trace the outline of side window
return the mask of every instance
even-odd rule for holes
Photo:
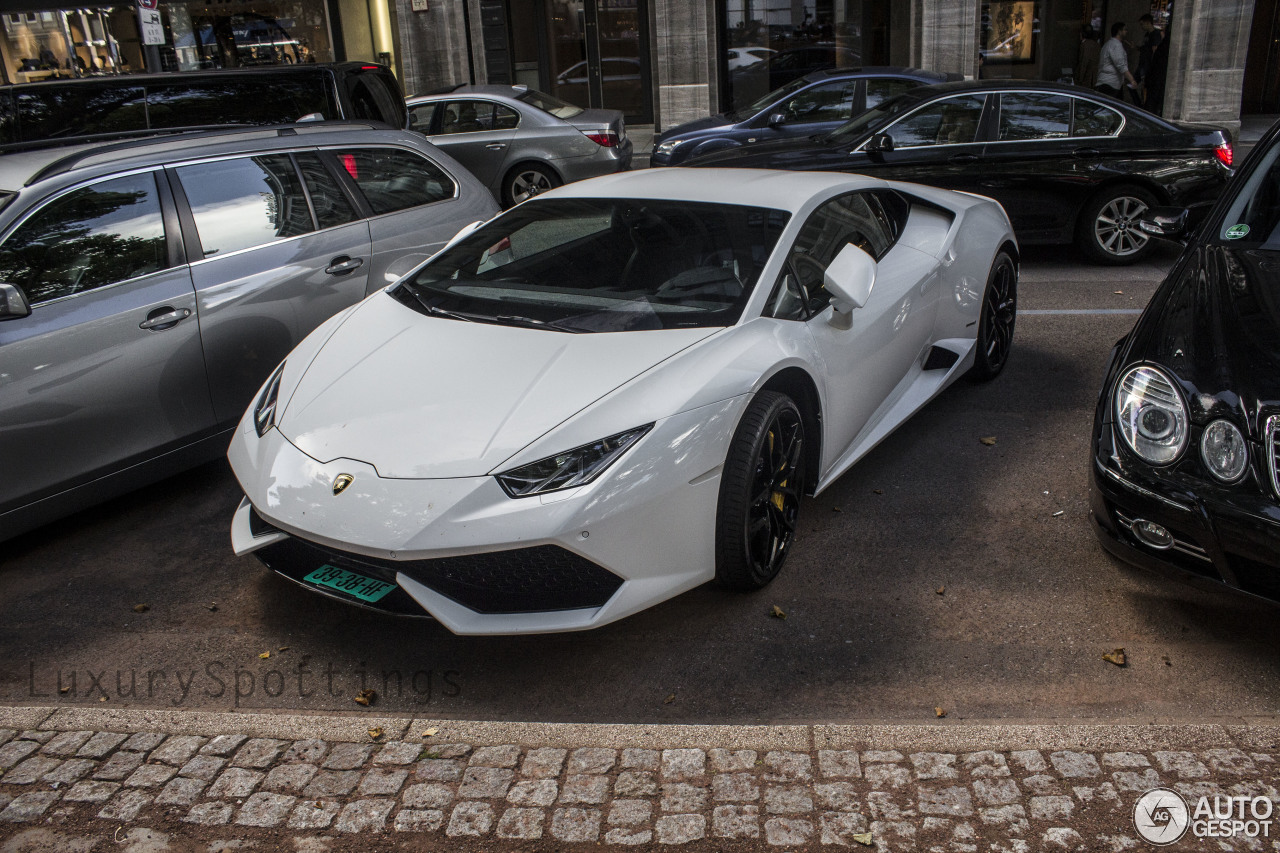
[[[15,230],[0,246],[0,281],[20,285],[33,305],[143,276],[169,267],[160,203],[153,174],[147,173],[108,180],[65,194],[44,206]]]
[[[914,147],[938,144],[963,144],[973,142],[976,138],[985,101],[986,95],[965,95],[930,103],[892,125],[887,130],[897,148]]]
[[[204,256],[221,255],[314,231],[314,226],[301,183],[289,155],[268,155],[183,166],[175,170],[191,207]]]
[[[328,228],[348,223],[356,220],[359,216],[330,172],[326,169],[318,156],[313,153],[300,153],[295,155],[309,194],[319,228]]]
[[[787,100],[783,108],[786,118],[786,123],[793,124],[848,120],[851,116],[853,99],[856,87],[856,81],[844,81],[812,87],[799,93]]]
[[[1005,93],[1000,96],[999,141],[1035,140],[1067,137],[1071,126],[1071,99],[1061,95],[1033,93]]]
[[[866,80],[866,108],[869,109],[884,101],[915,88],[920,84],[912,80],[896,78],[874,78]]]
[[[334,151],[341,165],[357,185],[377,215],[431,203],[454,197],[455,184],[438,166],[420,155],[403,150],[386,148]]]
[[[789,266],[803,292],[807,310],[812,314],[821,311],[831,301],[824,285],[824,271],[846,245],[853,244],[878,260],[889,250],[895,238],[893,226],[874,194],[859,192],[845,195],[824,203],[812,214],[802,227],[791,252]]]
[[[397,88],[384,81],[380,72],[361,73],[348,81],[348,89],[353,113],[348,118],[380,121],[388,124],[395,128],[403,128],[405,123],[404,102]]]
[[[425,134],[430,134],[433,116],[440,105],[436,102],[421,104],[411,107],[408,111],[409,115],[410,129]]]
[[[1074,106],[1074,117],[1071,135],[1077,137],[1114,136],[1121,128],[1123,124],[1122,116],[1114,110],[1096,103],[1077,98],[1073,100]]]
[[[477,101],[449,101],[446,106],[440,133],[445,134],[475,132],[493,129],[493,116],[494,106],[491,102]]]
[[[519,114],[515,111],[502,105],[495,105],[494,124],[494,129],[514,129],[518,126],[519,120]]]

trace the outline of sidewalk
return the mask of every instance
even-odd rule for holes
[[[1217,795],[1280,799],[1280,725],[1207,725],[631,726],[483,723],[378,717],[374,713],[322,716],[5,707],[0,719],[0,851],[119,849],[150,853],[171,850],[326,850],[569,851],[591,847],[733,851],[858,849],[947,851],[1124,850],[1147,847],[1134,829],[1134,806],[1142,792],[1164,785],[1189,799]],[[1171,849],[1273,849],[1270,839],[1195,839],[1189,834]]]

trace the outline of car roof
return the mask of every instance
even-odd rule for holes
[[[427,144],[420,135],[393,129],[376,122],[332,121],[195,132],[184,132],[134,138],[118,142],[49,147],[0,154],[0,190],[14,192],[26,186],[62,178],[64,184],[127,168],[140,168],[169,162],[263,150],[286,149],[324,144],[368,144],[376,141]]]
[[[861,175],[835,172],[804,172],[758,169],[717,168],[713,169],[652,168],[636,171],[628,171],[569,184],[543,194],[544,198],[632,198],[677,200],[754,206],[788,211],[794,214],[800,212],[813,197],[836,190],[855,190],[888,186],[882,180]]]
[[[944,82],[916,88],[907,93],[911,97],[926,98],[935,94],[980,93],[1016,90],[1031,90],[1083,96],[1104,100],[1127,108],[1129,105],[1111,98],[1096,90],[1076,85],[1044,81],[1004,79],[1002,80],[968,80]]]
[[[901,75],[936,80],[940,82],[949,79],[947,74],[910,67],[898,66],[861,66],[854,67],[822,69],[805,75],[806,80],[815,81],[835,78],[873,76],[878,75]]]
[[[419,102],[429,100],[453,99],[460,95],[478,95],[516,99],[529,90],[527,86],[515,85],[475,84],[462,84],[457,86],[418,95],[409,96],[408,101],[413,102]]]

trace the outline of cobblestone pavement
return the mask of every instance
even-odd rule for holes
[[[939,750],[912,748],[915,735],[848,748],[779,749],[663,747],[662,732],[627,726],[613,737],[635,737],[635,746],[601,746],[439,743],[441,728],[403,721],[394,740],[375,730],[361,742],[315,738],[291,739],[223,733],[29,729],[0,729],[0,851],[111,848],[147,851],[244,848],[289,849],[569,850],[584,847],[714,850],[852,849],[953,851],[1126,850],[1142,848],[1131,818],[1137,797],[1151,788],[1167,786],[1191,800],[1206,795],[1280,798],[1280,729],[1246,729],[1234,739],[1221,727],[1191,727],[1188,748],[1173,748],[1176,727],[1158,749],[1147,736],[1133,750],[1089,747]],[[1280,849],[1269,840],[1209,841],[1187,837],[1176,849]],[[1060,746],[1074,731],[1049,729],[1049,741]],[[957,727],[970,746],[984,731]],[[708,727],[716,740],[734,736],[730,728]],[[681,743],[698,735],[697,727],[679,727]],[[1035,726],[1017,737],[1046,741]],[[813,729],[808,744],[834,741]],[[927,731],[930,727],[903,727],[903,733]]]

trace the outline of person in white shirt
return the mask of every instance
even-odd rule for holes
[[[1127,34],[1125,22],[1117,22],[1112,25],[1111,31],[1112,37],[1102,47],[1099,58],[1096,89],[1112,97],[1121,98],[1121,86],[1127,83],[1132,88],[1136,88],[1136,81],[1128,69],[1128,56],[1124,39]]]

